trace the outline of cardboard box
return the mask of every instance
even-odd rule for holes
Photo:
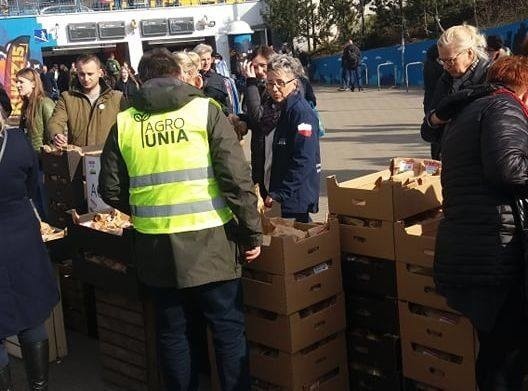
[[[346,361],[330,371],[321,376],[317,379],[301,386],[293,387],[285,387],[269,383],[257,378],[253,378],[251,388],[252,391],[275,391],[279,390],[284,391],[335,391],[348,390],[349,386],[347,366]]]
[[[394,372],[389,372],[381,370],[378,368],[369,367],[362,364],[351,362],[349,366],[350,376],[350,389],[356,391],[398,391],[402,390],[402,375],[400,371]]]
[[[141,286],[137,278],[134,262],[134,233],[132,227],[122,229],[122,236],[94,229],[80,224],[92,220],[95,213],[79,215],[79,224],[74,223],[71,219],[68,229],[68,236],[76,252],[73,258],[73,270],[75,277],[96,287],[121,294],[131,298],[138,299],[141,291]]]
[[[412,303],[406,302],[399,302],[400,331],[402,339],[404,339],[418,343],[422,345],[462,356],[469,356],[475,352],[474,333],[474,329],[469,319],[457,314],[451,313]]]
[[[342,267],[343,283],[345,291],[352,291],[387,297],[397,297],[395,262],[391,261],[346,253],[345,252],[342,256]]]
[[[345,302],[343,294],[339,294],[291,315],[282,315],[260,310],[255,308],[247,307],[245,312],[246,318],[246,333],[248,340],[286,352],[294,353],[316,342],[345,329],[346,325]]]
[[[475,355],[461,356],[448,353],[421,345],[412,341],[402,339],[402,356],[403,372],[404,376],[414,380],[450,391],[472,391],[476,390],[475,368]]]
[[[347,358],[346,355],[346,341],[344,333],[340,333],[320,341],[315,344],[296,353],[290,354],[269,348],[262,345],[250,344],[250,372],[252,376],[265,382],[285,387],[290,387],[294,389],[303,389],[302,386],[311,385],[322,376],[343,365],[346,367]]]
[[[78,249],[79,252],[90,252],[99,255],[119,260],[127,264],[133,265],[134,250],[133,247],[133,237],[134,235],[132,227],[123,229],[122,235],[119,235],[94,229],[81,224],[92,220],[96,213],[79,214],[79,224],[74,223],[70,214],[68,229],[68,235],[74,248]]]
[[[244,296],[244,303],[249,306],[285,315],[289,315],[338,294],[342,291],[342,280],[339,260],[329,260],[310,268],[306,269],[295,274],[279,275],[249,270],[244,270],[242,279]]]
[[[443,217],[443,213],[440,212],[424,220],[406,226],[406,222],[402,221],[394,223],[394,232],[395,252],[396,260],[400,261],[432,268],[434,260],[436,240],[438,225]]]
[[[387,334],[377,334],[367,330],[357,329],[347,331],[348,350],[348,354],[350,362],[358,363],[381,370],[386,373],[391,373],[401,370],[401,358],[400,337]]]
[[[341,250],[344,252],[363,255],[371,257],[391,260],[395,260],[394,247],[394,228],[393,223],[386,221],[380,221],[379,227],[369,227],[344,224],[340,224]]]
[[[448,390],[444,388],[440,388],[433,386],[407,378],[404,378],[404,390],[407,391],[448,391]]]
[[[86,197],[88,208],[88,212],[98,212],[110,209],[110,207],[103,201],[98,192],[98,183],[101,166],[100,157],[101,151],[97,151],[84,154],[84,170],[86,177]]]
[[[249,269],[280,275],[290,274],[318,264],[329,259],[339,260],[340,252],[340,248],[339,225],[337,219],[330,219],[328,223],[328,229],[314,236],[296,242],[292,237],[270,237],[270,244],[261,247],[261,254],[258,259],[244,266]],[[308,224],[296,223],[295,228],[305,231],[321,225],[320,223],[314,223]]]
[[[408,177],[400,180],[397,175],[391,179],[390,170],[385,170],[354,179],[339,183],[334,175],[327,178],[327,185],[329,212],[333,214],[376,219],[394,222],[420,213],[427,210],[440,207],[442,202],[440,176],[422,176],[405,185]]]
[[[398,299],[427,306],[434,308],[451,312],[456,312],[447,305],[446,299],[437,292],[433,277],[433,269],[402,262],[396,262],[397,285],[398,291]]]
[[[399,335],[398,309],[396,300],[389,298],[382,298],[361,296],[347,293],[346,301],[347,311],[347,319],[348,327],[352,329],[356,329],[360,328],[369,330],[380,333],[386,333],[394,335]]]

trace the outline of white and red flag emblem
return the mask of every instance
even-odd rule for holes
[[[302,123],[298,125],[297,129],[299,134],[305,137],[311,137],[312,133],[312,128],[311,124],[303,123]]]

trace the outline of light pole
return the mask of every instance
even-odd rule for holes
[[[403,4],[403,0],[399,0],[399,3],[401,15],[401,73],[402,85],[404,84],[404,80],[405,58],[405,21]],[[395,77],[396,79],[396,74]]]

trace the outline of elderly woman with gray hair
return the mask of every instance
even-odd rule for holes
[[[280,108],[280,115],[275,130],[266,136],[265,147],[265,168],[264,179],[265,185],[269,192],[265,202],[269,207],[275,202],[281,203],[282,217],[293,218],[300,222],[310,222],[309,213],[318,213],[319,187],[321,166],[319,144],[319,123],[316,115],[310,105],[303,96],[300,79],[304,74],[302,66],[298,60],[288,55],[283,54],[274,56],[269,60],[267,72],[266,88],[271,97]]]
[[[434,159],[440,159],[440,144],[445,126],[461,109],[474,100],[489,93],[489,88],[481,86],[485,81],[490,62],[486,50],[486,39],[475,27],[468,25],[458,25],[450,28],[443,33],[437,43],[439,56],[437,61],[443,66],[444,72],[437,83],[429,106],[424,108],[427,113],[421,128],[421,135],[424,140],[431,143],[431,154]]]

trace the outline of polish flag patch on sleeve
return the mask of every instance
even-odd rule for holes
[[[303,123],[302,123],[298,125],[297,128],[299,134],[305,137],[311,137],[312,133],[312,128],[311,124]]]

